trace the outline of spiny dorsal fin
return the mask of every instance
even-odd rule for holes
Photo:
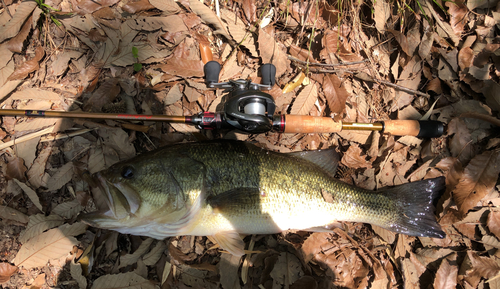
[[[338,164],[340,158],[338,153],[336,152],[334,148],[329,148],[331,149],[327,149],[308,151],[302,151],[289,153],[290,155],[306,160],[315,164],[320,167],[327,172],[333,177],[335,175]]]

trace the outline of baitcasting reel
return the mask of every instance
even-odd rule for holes
[[[229,89],[230,91],[224,104],[223,112],[216,113],[208,112],[200,113],[191,121],[197,123],[198,128],[235,128],[239,130],[251,133],[261,133],[270,131],[273,127],[273,117],[276,107],[274,100],[268,93],[262,92],[269,90],[274,86],[275,82],[276,67],[272,64],[264,64],[260,69],[262,77],[262,84],[253,83],[247,80],[230,80],[227,82],[218,82],[221,68],[220,64],[215,61],[205,63],[204,70],[207,87]]]

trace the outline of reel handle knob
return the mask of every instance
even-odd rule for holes
[[[208,61],[204,66],[205,81],[206,81],[208,87],[214,87],[210,85],[213,83],[218,83],[219,79],[219,75],[221,70],[221,65],[216,61]]]
[[[276,68],[273,64],[268,63],[263,65],[262,64],[261,70],[262,80],[262,84],[267,85],[274,86],[275,82]]]

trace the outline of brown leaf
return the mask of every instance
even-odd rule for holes
[[[475,252],[470,250],[466,252],[472,264],[473,270],[470,274],[472,275],[476,274],[485,279],[491,278],[497,275],[500,271],[500,267],[497,262],[496,262],[491,258],[478,256]]]
[[[308,115],[313,107],[318,97],[318,92],[317,87],[315,83],[311,83],[311,84],[307,86],[298,94],[293,103],[291,110],[291,114],[300,115]]]
[[[118,79],[116,78],[110,78],[103,83],[91,96],[87,101],[84,107],[84,111],[101,112],[102,107],[107,104],[112,103],[115,98],[117,97],[121,90]]]
[[[41,46],[38,46],[35,51],[35,57],[25,62],[19,67],[9,76],[7,80],[9,81],[14,80],[18,80],[26,78],[29,74],[39,69],[39,61],[44,57],[45,53],[45,52]]]
[[[379,1],[374,1],[374,10],[373,17],[374,15],[375,26],[379,33],[384,33],[385,31],[385,25],[388,19],[391,15],[391,6],[386,0],[383,0]]]
[[[250,23],[254,23],[257,21],[256,12],[256,7],[255,0],[243,0],[242,2],[243,10],[247,19]]]
[[[328,106],[331,112],[335,114],[340,115],[344,112],[347,99],[349,95],[341,81],[335,74],[325,74],[322,85],[323,84],[322,88],[326,98]]]
[[[343,156],[341,162],[346,166],[350,168],[356,169],[361,168],[371,168],[372,166],[367,160],[366,162],[365,156],[361,156],[362,152],[361,148],[356,144],[352,144],[348,149]]]
[[[95,42],[104,42],[108,39],[107,38],[105,35],[101,35],[98,29],[94,28],[89,31],[88,36],[89,39]]]
[[[83,15],[92,13],[102,8],[111,6],[120,1],[118,0],[103,0],[99,1],[87,0],[71,0],[72,4],[73,4],[73,8],[78,14]]]
[[[441,94],[442,92],[441,82],[439,78],[438,79],[437,77],[428,82],[428,83],[426,87],[426,91],[433,91],[437,94]]]
[[[156,7],[151,4],[148,0],[140,0],[136,2],[129,3],[123,6],[122,9],[123,10],[131,14],[134,14],[141,11],[147,11],[145,10],[155,9]]]
[[[402,50],[408,55],[410,55],[408,41],[405,35],[402,33],[396,30],[391,29],[387,29],[388,32],[392,33],[399,44]]]
[[[444,259],[441,264],[436,274],[436,276],[434,282],[434,288],[447,289],[452,289],[456,288],[457,282],[458,268],[459,267],[450,265],[447,259]]]
[[[227,31],[225,26],[217,15],[208,7],[204,4],[197,0],[189,0],[189,8],[196,14],[205,22],[212,25],[217,29],[214,33],[222,35],[229,40],[233,40]]]
[[[24,42],[28,36],[31,30],[32,22],[32,16],[30,16],[26,22],[23,25],[20,31],[16,36],[9,40],[6,46],[9,50],[13,52],[22,53],[24,44]]]
[[[202,94],[200,93],[195,89],[188,86],[186,86],[184,90],[184,94],[185,94],[187,99],[189,102],[193,102],[197,101],[200,96],[202,96]]]
[[[3,283],[4,283],[10,280],[10,277],[18,271],[18,267],[16,266],[10,265],[9,263],[5,262],[1,262],[0,265],[0,284]]]
[[[181,10],[179,6],[174,0],[149,0],[149,1],[153,6],[162,11],[167,13],[168,14],[174,14],[180,12]]]
[[[489,216],[488,214],[487,224],[488,228],[490,231],[492,233],[498,238],[500,239],[500,211],[490,211]]]
[[[493,151],[487,151],[474,157],[465,168],[463,176],[453,192],[453,196],[461,214],[463,216],[471,209],[486,195],[493,189],[496,183],[500,169],[498,165],[500,161],[500,153]]]
[[[17,8],[12,18],[5,24],[0,27],[0,43],[6,39],[11,38],[17,35],[23,24],[37,6],[37,3],[34,1],[23,1]]]
[[[166,64],[158,65],[159,68],[166,73],[173,75],[184,77],[204,77],[203,67],[204,63],[200,60],[191,60],[173,57],[168,60]]]
[[[467,7],[462,3],[461,2],[463,1],[456,1],[452,2],[446,2],[445,5],[449,8],[448,12],[450,16],[450,21],[451,27],[456,35],[459,35],[464,32],[464,30],[465,24],[469,21],[465,17],[468,11]]]
[[[462,71],[467,68],[471,67],[473,65],[474,55],[474,51],[469,47],[465,47],[460,50],[458,54],[458,63]]]
[[[8,157],[8,162],[5,177],[8,180],[17,179],[23,182],[26,181],[25,172],[26,174],[27,169],[22,158],[14,157],[15,156],[11,157]]]
[[[263,63],[271,63],[276,66],[276,78],[278,78],[284,74],[290,62],[280,44],[276,42],[273,36],[261,29],[259,31],[258,39],[260,55],[262,59]]]

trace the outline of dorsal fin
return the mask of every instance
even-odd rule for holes
[[[340,158],[338,153],[336,152],[334,148],[328,148],[330,149],[325,149],[309,151],[305,151],[293,152],[289,153],[290,155],[306,160],[315,164],[320,167],[328,173],[333,177],[335,176],[337,167],[338,167],[338,163]]]

